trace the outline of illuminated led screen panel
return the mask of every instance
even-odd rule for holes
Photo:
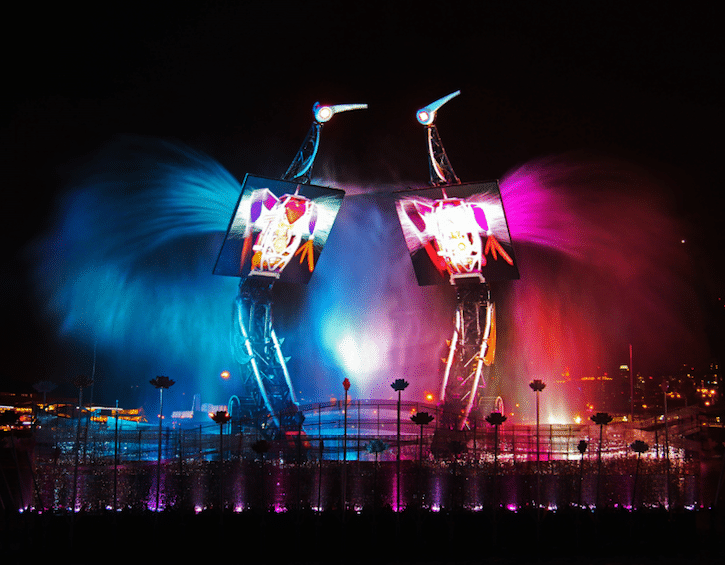
[[[304,284],[308,283],[342,202],[345,191],[311,185],[247,175],[244,180],[241,194],[231,221],[214,270],[214,274],[238,277],[263,277]]]
[[[488,281],[518,279],[519,274],[501,197],[498,182],[492,181],[396,192],[396,210],[419,285],[452,284],[462,281]]]

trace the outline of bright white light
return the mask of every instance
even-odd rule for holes
[[[338,341],[336,351],[338,359],[348,374],[352,376],[364,376],[376,372],[380,365],[380,352],[378,344],[369,336],[365,335],[357,336],[357,338],[350,333],[346,333]]]
[[[325,122],[331,119],[333,113],[332,109],[328,106],[323,106],[317,110],[316,115],[316,119],[321,122]]]
[[[570,417],[560,414],[551,413],[548,417],[548,424],[552,425],[563,424],[569,424],[572,420]]]
[[[417,118],[420,123],[424,125],[428,125],[432,122],[431,117],[431,116],[427,111],[423,110],[422,110],[417,113]]]

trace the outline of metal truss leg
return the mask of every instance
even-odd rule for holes
[[[281,349],[281,342],[277,337],[272,326],[273,319],[271,310],[272,304],[271,289],[273,282],[265,279],[259,280],[249,276],[240,286],[240,292],[234,303],[232,333],[231,337],[234,356],[242,370],[242,389],[239,400],[241,405],[239,412],[252,420],[268,437],[275,438],[288,429],[296,429],[297,425],[294,416],[297,406],[297,402],[285,359]]]
[[[486,376],[494,360],[496,335],[495,320],[495,308],[490,296],[488,286],[484,283],[473,285],[457,286],[457,305],[453,335],[450,341],[443,378],[440,397],[446,416],[443,424],[450,428],[465,429],[471,412],[477,408],[480,397],[480,390],[486,386]]]

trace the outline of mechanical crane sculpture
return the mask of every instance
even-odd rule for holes
[[[285,432],[299,429],[299,422],[296,417],[297,399],[281,346],[283,341],[274,332],[272,310],[272,287],[277,280],[308,283],[343,198],[344,191],[320,187],[309,184],[323,125],[339,112],[367,108],[366,104],[350,104],[326,106],[316,103],[313,107],[313,123],[302,145],[284,176],[280,180],[246,175],[240,197],[214,270],[214,274],[241,277],[239,292],[233,307],[231,342],[233,353],[242,370],[242,385],[240,394],[232,397],[229,407],[234,423],[245,419],[271,439],[275,439]]]
[[[451,166],[441,141],[435,122],[437,111],[447,102],[459,94],[459,90],[417,111],[417,120],[426,127],[431,189],[404,191],[396,203],[399,218],[414,265],[419,284],[451,284],[456,288],[457,302],[453,331],[448,348],[439,397],[447,419],[441,424],[461,430],[467,426],[470,414],[478,405],[481,389],[486,385],[486,376],[494,361],[496,342],[495,307],[490,295],[489,280],[519,278],[497,182],[462,184]]]

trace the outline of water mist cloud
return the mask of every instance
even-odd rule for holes
[[[174,143],[125,137],[101,151],[78,175],[59,208],[57,224],[34,248],[37,297],[62,338],[82,345],[89,352],[95,343],[104,356],[111,386],[125,387],[129,381],[144,383],[157,374],[169,374],[189,396],[200,391],[205,401],[225,403],[237,382],[219,383],[219,371],[232,368],[229,340],[231,306],[239,280],[210,274],[241,189],[239,182],[210,157]],[[621,361],[629,343],[635,344],[635,363],[672,362],[687,348],[697,350],[700,334],[683,247],[677,247],[679,227],[658,195],[660,187],[645,173],[627,163],[569,154],[527,163],[503,177],[501,193],[522,279],[491,285],[499,320],[498,352],[488,393],[502,394],[508,407],[521,402],[520,417],[525,417],[533,399],[527,383],[537,377],[550,383],[542,399],[544,410],[571,414],[580,398],[577,380]],[[290,372],[303,402],[325,400],[340,393],[342,378],[350,377],[353,397],[390,398],[392,380],[402,377],[412,383],[405,395],[421,401],[424,393],[438,391],[445,341],[452,332],[455,297],[450,286],[418,287],[388,188],[338,184],[330,178],[313,182],[346,190],[346,196],[310,283],[305,287],[278,286],[274,308],[278,335],[285,338],[282,350],[291,357]]]

